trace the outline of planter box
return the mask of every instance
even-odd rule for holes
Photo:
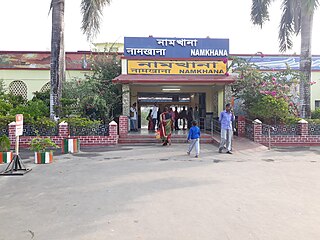
[[[0,152],[0,164],[5,163],[10,163],[13,159],[13,153],[11,152]]]
[[[35,164],[43,164],[52,163],[53,159],[53,152],[51,151],[49,152],[35,152]]]
[[[63,139],[62,141],[62,145],[61,150],[62,148],[62,153],[78,153],[80,149],[80,141],[79,139],[71,138],[66,138],[68,139]]]

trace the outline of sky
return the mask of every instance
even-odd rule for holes
[[[100,32],[92,42],[123,42],[123,37],[147,37],[151,35],[155,37],[204,38],[208,36],[212,38],[228,38],[230,42],[230,54],[254,54],[259,51],[268,54],[279,54],[278,39],[278,28],[280,20],[281,10],[280,0],[274,1],[270,9],[270,20],[261,28],[252,24],[250,18],[251,0],[163,0],[159,1],[149,0],[112,0],[111,5],[105,7]],[[48,13],[51,0],[0,0],[0,51],[49,51],[51,40],[51,17]],[[92,46],[80,29],[81,23],[80,0],[65,0],[65,51],[73,51],[90,50]],[[320,9],[315,13],[313,30],[312,49],[312,54],[320,54],[320,31],[316,30],[320,28]],[[288,54],[300,52],[299,36],[294,38],[294,48],[287,52]]]

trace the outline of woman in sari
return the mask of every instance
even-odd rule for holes
[[[163,142],[163,146],[170,145],[171,145],[172,124],[172,117],[170,113],[169,114],[168,109],[169,108],[165,107],[164,111],[160,116],[160,136]]]

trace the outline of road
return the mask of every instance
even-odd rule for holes
[[[32,155],[25,150],[22,154],[24,162],[33,169],[24,176],[0,177],[0,220],[0,240],[25,240],[29,239],[44,240],[202,240],[320,240],[320,167],[320,148],[302,148],[276,149],[269,151],[264,148],[235,151],[233,155],[219,154],[216,146],[201,144],[201,153],[198,159],[186,154],[187,144],[178,144],[167,147],[156,145],[115,146],[83,149],[80,154],[56,154],[54,163],[45,165],[35,165],[31,163]],[[1,165],[0,170],[4,169],[5,165]]]

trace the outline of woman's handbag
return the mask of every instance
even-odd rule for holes
[[[160,139],[160,130],[157,130],[156,133],[155,137],[157,138],[155,139]]]

